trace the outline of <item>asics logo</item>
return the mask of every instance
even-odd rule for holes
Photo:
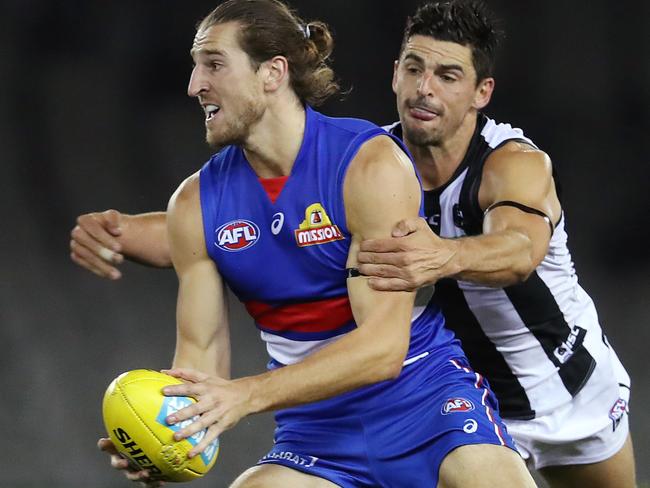
[[[271,231],[273,235],[278,235],[282,228],[284,223],[284,215],[281,211],[273,215],[273,220],[271,224]]]

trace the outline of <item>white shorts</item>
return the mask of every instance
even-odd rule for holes
[[[611,397],[584,395],[582,390],[572,401],[559,407],[550,413],[530,420],[504,420],[520,454],[531,468],[538,470],[547,466],[572,465],[593,463],[606,460],[618,452],[623,446],[627,438],[629,430],[628,416],[629,410],[629,377],[615,355],[613,364],[617,377],[611,379],[618,382],[620,394],[617,400],[612,401]],[[608,390],[614,385],[609,384]]]

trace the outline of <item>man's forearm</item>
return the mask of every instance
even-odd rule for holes
[[[152,212],[148,213],[122,216],[122,233],[118,240],[122,246],[122,252],[127,259],[146,265],[157,267],[172,267],[167,234],[167,221],[165,212]]]
[[[247,383],[250,393],[250,413],[255,413],[279,409],[322,400],[364,386],[397,377],[401,370],[408,346],[408,335],[395,341],[376,340],[381,332],[380,328],[374,328],[369,324],[356,329],[297,364],[286,366],[255,376],[242,378],[236,381]],[[385,318],[386,323],[396,324],[390,316]]]
[[[526,234],[513,230],[505,230],[497,233],[456,239],[454,243],[456,250],[455,254],[449,265],[449,275],[454,278],[494,287],[500,287],[515,284],[526,280],[535,267],[532,255],[532,242]]]

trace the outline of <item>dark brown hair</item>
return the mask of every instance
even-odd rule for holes
[[[404,34],[401,51],[403,51],[410,38],[415,35],[428,36],[441,41],[449,41],[471,48],[473,65],[477,74],[477,85],[481,80],[493,75],[497,47],[503,37],[503,33],[500,29],[497,21],[480,0],[448,0],[446,1],[428,2],[420,6],[412,17],[408,19]]]
[[[255,70],[263,62],[279,55],[286,57],[288,61],[291,87],[302,102],[315,106],[322,104],[327,98],[339,91],[339,87],[334,78],[334,72],[327,63],[333,48],[333,39],[326,24],[319,21],[306,23],[284,4],[278,0],[227,0],[216,8],[198,24],[197,30],[205,30],[214,25],[237,21],[242,27],[239,32],[240,47],[248,54]]]

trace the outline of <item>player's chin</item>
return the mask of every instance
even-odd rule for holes
[[[233,143],[225,137],[214,129],[207,127],[206,130],[206,141],[209,146],[217,151],[226,146]]]

